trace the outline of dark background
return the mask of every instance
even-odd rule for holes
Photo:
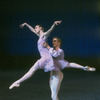
[[[59,96],[61,100],[100,100],[100,63],[100,0],[0,0],[0,100],[50,100],[49,78],[49,73],[44,73],[43,70],[38,70],[34,76],[29,80],[23,83],[20,88],[16,88],[12,90],[9,90],[8,87],[15,81],[24,75],[29,69],[40,57],[39,53],[37,49],[37,43],[38,37],[33,33],[26,27],[22,28],[24,29],[19,28],[19,25],[25,22],[29,24],[34,27],[35,25],[40,24],[45,27],[44,28],[46,32],[50,28],[54,21],[58,20],[62,20],[62,25],[55,27],[55,28],[48,39],[48,43],[52,46],[52,37],[57,36],[61,38],[63,42],[62,47],[65,53],[65,59],[71,62],[75,62],[85,66],[88,65],[97,68],[96,72],[86,72],[82,70],[76,69],[68,69],[63,70],[64,76],[65,76],[62,84]]]
[[[40,24],[45,27],[44,28],[46,32],[49,29],[55,20],[62,20],[62,24],[61,25],[56,27],[54,31],[51,34],[48,41],[51,46],[52,38],[53,36],[57,36],[61,38],[63,42],[62,47],[63,50],[64,48],[65,55],[65,59],[69,61],[70,62],[75,62],[79,63],[83,65],[89,64],[90,66],[97,67],[99,70],[100,58],[100,24],[99,26],[100,20],[100,2],[95,0],[43,0],[0,0],[0,51],[1,65],[0,69],[8,69],[12,67],[14,68],[19,67],[21,63],[22,64],[21,68],[23,65],[27,67],[27,64],[34,63],[39,57],[39,53],[37,49],[37,43],[38,37],[33,33],[26,27],[22,28],[24,29],[19,28],[19,25],[25,22],[29,24],[34,27],[35,25]]]

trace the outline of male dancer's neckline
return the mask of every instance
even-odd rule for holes
[[[61,48],[58,47],[56,47],[53,49],[57,51],[57,50]]]

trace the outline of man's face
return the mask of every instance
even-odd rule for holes
[[[54,38],[52,42],[53,46],[53,47],[57,47],[60,46],[60,42],[56,39],[58,38]]]

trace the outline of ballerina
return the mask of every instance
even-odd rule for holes
[[[44,32],[44,30],[42,26],[40,25],[36,25],[35,28],[31,27],[29,24],[25,23],[21,24],[20,26],[22,29],[25,25],[26,26],[34,33],[38,36],[39,36],[39,39],[37,44],[38,46],[38,50],[40,54],[41,58],[38,60],[36,62],[24,76],[18,80],[13,83],[9,88],[10,89],[14,88],[15,87],[19,87],[22,82],[28,79],[34,74],[36,70],[40,69],[44,69],[45,73],[46,72],[50,71],[54,69],[54,66],[52,57],[49,52],[47,48],[45,46],[47,39],[47,38],[50,34],[56,25],[62,24],[61,23],[61,21],[55,21],[51,27],[47,32]]]

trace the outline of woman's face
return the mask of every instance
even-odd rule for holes
[[[39,34],[41,29],[43,28],[37,25],[35,27],[35,31],[38,35]]]

